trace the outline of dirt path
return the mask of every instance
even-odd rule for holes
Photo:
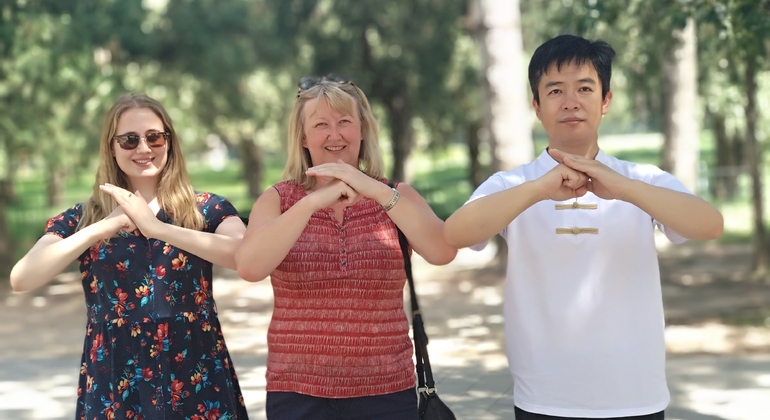
[[[674,418],[692,420],[712,419],[753,420],[757,405],[767,404],[770,386],[755,378],[769,361],[759,353],[770,353],[770,310],[770,288],[767,283],[749,280],[750,248],[745,245],[715,246],[695,243],[663,250],[660,257],[667,322],[666,338],[671,361],[669,371],[673,400],[670,409]],[[511,380],[505,356],[501,309],[504,274],[501,267],[487,265],[494,252],[462,251],[455,262],[446,267],[433,267],[416,258],[414,262],[419,294],[431,343],[431,357],[443,377],[440,385],[447,398],[466,418],[483,419],[510,418],[511,403],[510,394]],[[0,291],[0,419],[72,419],[74,391],[85,326],[83,295],[78,274],[66,274],[40,290],[21,294],[9,292],[6,281]],[[214,293],[230,351],[238,367],[241,386],[254,418],[264,418],[264,373],[267,348],[265,334],[272,310],[272,293],[269,281],[249,283],[239,279],[230,271],[219,271],[214,282]],[[706,387],[704,378],[694,376],[690,370],[712,372],[716,382]],[[738,373],[746,384],[721,384],[718,378],[735,380]],[[469,390],[473,391],[474,398],[466,401]],[[742,363],[743,370],[730,367]],[[736,391],[730,395],[719,389]],[[713,394],[703,393],[713,388]]]
[[[746,244],[724,245],[693,243],[672,247],[661,252],[660,260],[669,349],[672,353],[693,352],[770,352],[770,282],[751,279],[750,264],[750,246]],[[435,334],[447,337],[458,335],[465,337],[480,336],[489,341],[489,334],[502,334],[501,302],[504,272],[503,267],[486,265],[490,255],[472,253],[448,267],[432,267],[415,260],[421,304],[430,308],[427,319],[447,321],[429,323]],[[20,294],[8,291],[7,282],[0,288],[0,335],[4,343],[3,356],[48,357],[68,354],[81,349],[84,318],[82,291],[76,274],[65,274],[47,286],[33,292]],[[225,328],[255,327],[255,323],[267,323],[268,319],[255,320],[256,313],[269,313],[272,307],[271,290],[264,284],[250,284],[236,278],[232,271],[221,271],[215,286],[215,294]],[[467,316],[457,319],[457,306],[463,306]],[[503,342],[501,335],[496,341]]]

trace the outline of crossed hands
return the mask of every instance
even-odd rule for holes
[[[563,201],[573,198],[580,197],[590,192],[603,199],[609,200],[614,199],[621,199],[630,179],[616,172],[597,160],[563,152],[557,149],[549,149],[549,154],[560,164],[542,177],[537,180],[546,198],[556,201]]]
[[[100,185],[100,189],[114,198],[118,205],[104,220],[107,224],[103,237],[103,239],[108,239],[114,236],[120,231],[130,233],[138,230],[146,237],[153,237],[154,228],[158,226],[161,222],[155,217],[155,212],[151,206],[157,207],[157,203],[154,199],[151,203],[147,203],[138,190],[134,194],[123,188],[107,183]]]
[[[318,180],[323,178],[329,180],[324,185],[307,196],[314,200],[316,209],[331,207],[339,203],[344,203],[349,206],[365,197],[374,198],[378,191],[382,192],[386,188],[383,184],[363,173],[357,168],[339,160],[335,163],[325,163],[310,168],[306,171],[306,175],[314,177]]]

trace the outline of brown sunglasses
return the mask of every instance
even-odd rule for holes
[[[297,98],[304,91],[312,88],[323,82],[329,81],[339,83],[340,85],[349,84],[355,86],[353,82],[333,73],[325,76],[318,76],[312,75],[303,77],[298,83],[298,87]]]
[[[125,150],[132,150],[137,148],[141,139],[144,138],[146,141],[148,146],[153,148],[162,147],[164,146],[170,137],[171,133],[169,132],[152,132],[142,136],[132,133],[121,135],[117,135],[113,137],[121,148]]]

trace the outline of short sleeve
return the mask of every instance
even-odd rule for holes
[[[649,184],[687,194],[692,194],[679,180],[670,173],[661,170],[655,174],[655,175]],[[664,233],[667,238],[673,243],[677,244],[685,242],[687,239],[671,229],[666,228],[663,224],[654,219],[654,223],[660,231]]]
[[[215,232],[220,224],[229,217],[238,216],[238,212],[228,200],[221,196],[210,193],[198,193],[196,197],[197,206],[204,218],[205,223],[204,230],[211,233]]]
[[[478,199],[500,192],[518,185],[524,181],[519,179],[519,177],[513,177],[513,180],[506,180],[504,176],[505,172],[499,172],[492,175],[477,188],[465,204],[467,204]],[[480,251],[484,249],[490,240],[485,240],[485,241],[472,245],[469,248],[475,251]],[[505,235],[505,229],[498,234]]]
[[[83,209],[81,204],[78,204],[56,216],[49,219],[46,225],[45,234],[52,234],[62,238],[66,238],[75,233],[76,230],[81,218]]]
[[[491,176],[478,187],[466,202],[466,204],[478,199],[484,197],[512,188],[519,185],[524,182],[523,177],[517,176],[512,172],[507,173],[503,172],[497,172]]]

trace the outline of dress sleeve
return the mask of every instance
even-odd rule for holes
[[[82,204],[77,204],[58,215],[49,219],[46,225],[46,234],[52,234],[62,238],[66,238],[75,233],[77,227],[80,221],[82,214]]]
[[[238,213],[234,206],[229,201],[223,197],[212,193],[201,193],[197,194],[197,207],[204,217],[205,222],[204,231],[212,233],[216,231],[219,225],[226,219],[233,216],[238,217]]]

